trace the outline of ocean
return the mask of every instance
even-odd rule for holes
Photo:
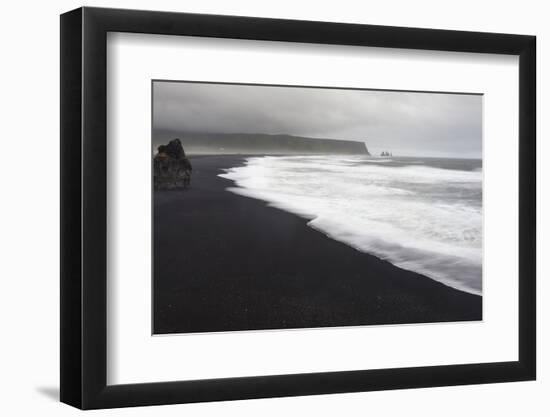
[[[270,205],[306,218],[309,226],[333,239],[344,243],[360,251],[374,255],[404,269],[414,271],[452,287],[469,293],[482,295],[482,160],[403,157],[380,158],[360,156],[268,156],[247,158],[245,165],[226,170],[219,176],[235,181],[228,191],[265,201]]]

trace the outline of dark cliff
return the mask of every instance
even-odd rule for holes
[[[187,133],[168,131],[156,131],[153,135],[153,145],[164,143],[168,138],[179,137],[188,154],[347,154],[370,155],[364,142],[344,140],[326,139],[321,139],[287,135],[249,134],[226,134],[204,133]]]

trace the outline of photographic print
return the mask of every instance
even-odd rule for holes
[[[153,272],[153,334],[162,334],[449,322],[482,320],[483,207],[482,202],[482,94],[402,91],[153,80],[152,85]]]

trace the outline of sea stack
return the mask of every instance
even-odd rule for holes
[[[154,157],[154,186],[155,190],[184,189],[190,187],[191,179],[192,167],[190,162],[186,155],[180,140],[176,138],[172,140],[166,145],[160,145],[157,149],[157,153]]]

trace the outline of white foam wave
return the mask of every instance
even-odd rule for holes
[[[393,159],[368,159],[368,162],[371,163],[388,163],[393,161]]]
[[[388,166],[375,164],[363,158],[313,156],[309,157],[256,157],[248,159],[245,166],[232,168],[219,176],[235,181],[236,187],[227,188],[232,192],[266,201],[272,206],[303,216],[309,220],[308,225],[334,239],[387,260],[402,268],[418,272],[458,289],[475,294],[481,294],[482,233],[481,190],[481,172],[444,169],[421,165]]]

